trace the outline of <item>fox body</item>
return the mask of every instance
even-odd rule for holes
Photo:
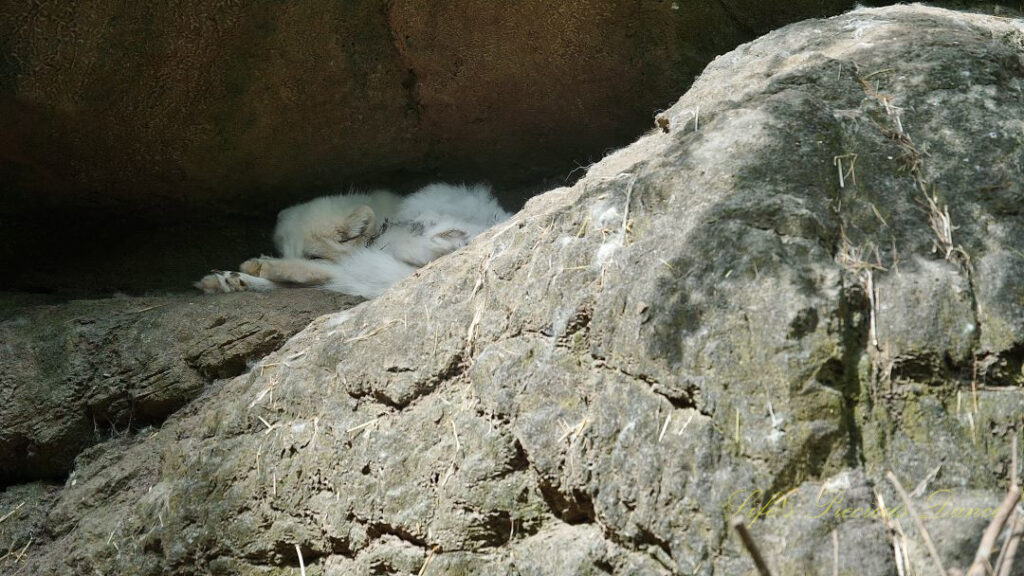
[[[214,272],[196,283],[196,287],[208,293],[243,291],[266,291],[281,286],[318,286],[328,290],[372,298],[425,264],[466,244],[476,235],[510,216],[498,203],[487,186],[431,184],[404,198],[385,190],[322,197],[280,211],[274,233],[274,243],[282,258],[258,257],[243,262],[239,272]]]

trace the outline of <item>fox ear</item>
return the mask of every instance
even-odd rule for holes
[[[362,205],[353,210],[344,221],[342,235],[344,240],[350,239],[365,235],[373,230],[375,223],[375,214],[371,207],[366,205]]]

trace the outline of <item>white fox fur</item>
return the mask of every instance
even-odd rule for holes
[[[309,258],[334,259],[348,251],[342,244],[350,237],[359,236],[373,228],[375,221],[393,217],[402,201],[401,197],[386,190],[376,190],[369,193],[354,193],[321,197],[283,210],[279,213],[274,234],[275,246],[283,258]],[[346,221],[351,219],[356,229],[349,231],[344,228]]]
[[[279,214],[274,236],[275,245],[283,258],[256,257],[243,263],[239,272],[215,272],[196,283],[196,287],[208,293],[243,291],[267,291],[283,285],[319,286],[332,291],[373,298],[423,265],[468,243],[471,238],[510,216],[498,203],[487,186],[430,184],[404,199],[386,190],[323,197],[285,209]]]

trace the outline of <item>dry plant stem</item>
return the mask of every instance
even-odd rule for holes
[[[874,284],[872,269],[867,269],[864,274],[864,281],[865,289],[868,293],[870,309],[870,335],[871,345],[876,349],[878,349],[877,325],[876,312],[878,310],[877,295]]]
[[[19,563],[29,547],[33,543],[34,538],[30,538],[29,540],[16,556],[14,559],[15,564]]]
[[[2,517],[0,517],[0,523],[2,523],[14,514],[21,508],[24,506],[25,502],[22,502],[9,512]]]
[[[1008,536],[1006,541],[1002,549],[995,571],[996,576],[1011,576],[1014,560],[1022,535],[1020,524],[1020,515],[1015,506]],[[1011,487],[1018,487],[1018,438],[1015,433],[1012,438],[1011,457]]]
[[[346,433],[350,433],[358,431],[370,426],[378,422],[383,416],[372,419],[369,421],[346,430]]]
[[[1016,527],[1017,521],[1017,514],[1012,512],[1009,522],[1009,530],[1000,547],[996,561],[992,566],[990,573],[994,576],[999,574],[1006,560],[1006,556],[1008,549],[1007,545]]]
[[[995,572],[996,576],[1010,576],[1012,573],[1014,560],[1022,535],[1020,524],[1020,514],[1014,514],[1011,525],[1011,529],[1008,541],[1004,547],[1000,560],[997,564]]]
[[[306,576],[306,572],[305,568],[304,559],[300,548],[298,544],[294,544],[297,553],[300,567],[300,572],[301,576]]]
[[[839,547],[838,536],[837,532],[833,529],[831,536],[832,536],[833,550],[833,576],[839,576]]]
[[[898,572],[900,576],[914,576],[914,572],[911,571],[910,560],[909,560],[907,543],[909,539],[899,523],[899,520],[892,520],[896,537],[893,542],[898,543],[900,557],[897,566]]]
[[[928,532],[913,506],[907,493],[895,475],[891,471],[886,474],[887,478],[894,487],[902,500],[924,540],[930,556],[938,569],[938,574],[947,574],[940,557]]]
[[[751,535],[743,522],[742,517],[736,517],[731,522],[732,526],[736,531],[744,547],[751,557],[760,576],[772,576],[765,561]]]
[[[621,227],[622,243],[626,244],[626,236],[628,232],[628,224],[630,212],[630,208],[633,191],[637,179],[636,175],[626,173],[630,178],[627,190],[624,209],[624,214]]]
[[[1018,467],[1018,439],[1016,434],[1012,435],[1011,450],[1011,474],[1010,485],[1011,487],[1018,486],[1017,465]]]
[[[1020,488],[1012,485],[1003,502],[983,535],[973,562],[966,576],[987,576],[989,573],[988,560],[998,537],[1010,515],[1020,499]]]
[[[428,567],[431,563],[433,559],[436,551],[432,549],[427,556],[417,575],[418,576],[423,576],[425,573]]]
[[[895,560],[898,576],[905,576],[906,572],[903,548],[898,536],[894,534],[893,539]]]
[[[893,521],[889,516],[883,497],[877,491],[875,495],[878,508],[881,514],[881,518],[884,525],[893,544],[894,560],[897,571],[897,576],[905,576],[905,571],[903,567],[903,560],[902,547],[900,543],[900,535]]]

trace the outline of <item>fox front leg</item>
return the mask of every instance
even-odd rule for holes
[[[274,282],[241,272],[229,271],[219,271],[215,270],[193,285],[203,292],[209,294],[251,291],[264,292],[274,289]]]
[[[283,283],[306,286],[315,286],[322,285],[331,280],[331,274],[328,266],[312,260],[280,258],[259,257],[248,260],[240,265],[240,270],[245,274],[258,279],[275,283]]]

